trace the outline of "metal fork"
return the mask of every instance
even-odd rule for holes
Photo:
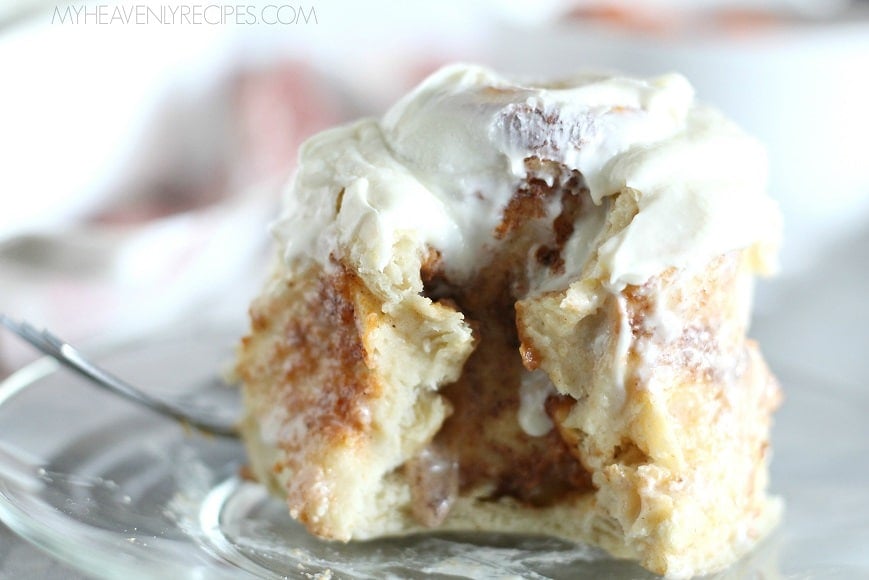
[[[28,322],[16,321],[4,314],[0,314],[0,323],[36,348],[105,390],[208,434],[224,437],[238,437],[236,421],[218,416],[206,409],[171,402],[156,398],[148,394],[108,372],[89,360],[72,346],[45,330],[38,330]]]

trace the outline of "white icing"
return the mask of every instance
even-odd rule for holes
[[[613,368],[614,374],[614,385],[624,385],[627,365],[627,359],[633,339],[626,299],[621,295],[617,295],[616,301],[619,322],[614,353],[614,364]],[[619,389],[618,394],[623,397],[624,392]]]
[[[612,292],[643,281],[669,267],[696,264],[731,250],[750,246],[775,247],[779,237],[777,207],[765,194],[766,162],[762,147],[713,110],[694,104],[692,88],[682,76],[669,75],[649,80],[587,75],[557,83],[531,84],[505,78],[481,67],[453,66],[437,72],[389,110],[381,121],[367,119],[317,135],[303,146],[298,172],[286,201],[286,211],[274,228],[288,262],[309,258],[328,265],[333,254],[349,262],[373,287],[402,286],[388,268],[407,242],[421,254],[427,245],[440,250],[447,273],[457,284],[468,278],[485,258],[487,249],[498,243],[493,233],[507,203],[526,176],[524,160],[531,156],[556,161],[583,173],[597,208],[580,218],[564,249],[565,273],[534,277],[531,292],[568,286],[591,261],[596,261],[602,285]],[[624,227],[599,240],[604,229],[606,200],[630,187],[640,212]]]
[[[553,427],[553,423],[545,409],[545,404],[548,397],[557,393],[546,372],[539,370],[523,373],[520,384],[520,404],[518,412],[518,422],[522,429],[530,436],[543,436],[550,432]]]

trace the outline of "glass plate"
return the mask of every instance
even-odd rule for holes
[[[39,360],[0,384],[0,517],[11,529],[56,557],[96,577],[111,578],[439,578],[654,578],[633,563],[611,559],[597,550],[552,539],[485,534],[432,534],[343,545],[315,540],[289,518],[282,503],[237,475],[245,457],[238,441],[208,438],[97,390],[49,360]],[[773,488],[787,499],[785,523],[751,555],[717,578],[869,578],[869,421],[869,401],[858,391],[776,365],[788,399],[778,414],[774,434]],[[208,401],[232,399],[232,391],[214,381],[215,372],[228,362],[235,335],[217,332],[191,332],[114,349],[96,357],[105,367],[155,393]]]

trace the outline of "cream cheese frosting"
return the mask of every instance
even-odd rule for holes
[[[766,194],[766,157],[763,147],[714,110],[695,103],[693,88],[676,73],[647,80],[587,74],[555,83],[538,84],[504,77],[480,66],[454,65],[438,71],[390,109],[381,120],[369,118],[316,135],[304,145],[283,215],[273,228],[289,264],[307,258],[328,266],[332,256],[348,261],[364,276],[385,273],[402,245],[439,250],[449,278],[459,284],[472,275],[498,241],[494,233],[509,200],[527,177],[526,158],[533,157],[556,162],[582,173],[596,208],[580,217],[564,249],[564,272],[535,277],[529,293],[565,288],[592,262],[603,287],[616,293],[629,284],[639,284],[670,267],[690,266],[735,249],[757,247],[758,270],[770,270],[781,233],[777,204]],[[614,196],[627,191],[635,198],[638,212],[619,231],[604,231],[606,206]]]

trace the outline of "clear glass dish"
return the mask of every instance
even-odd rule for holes
[[[283,504],[237,475],[245,460],[240,442],[206,437],[96,390],[48,360],[39,360],[0,384],[0,519],[27,540],[81,571],[100,578],[433,578],[480,577],[645,579],[655,577],[630,562],[613,560],[597,550],[552,539],[485,534],[432,534],[343,545],[316,540],[290,519]],[[787,500],[786,521],[761,547],[718,578],[869,578],[869,420],[869,401],[860,391],[799,373],[784,365],[775,365],[788,397],[777,417],[774,436],[773,488]],[[229,359],[235,336],[225,332],[189,332],[112,349],[95,358],[109,369],[150,391],[206,401],[232,400],[231,393],[212,379]]]

